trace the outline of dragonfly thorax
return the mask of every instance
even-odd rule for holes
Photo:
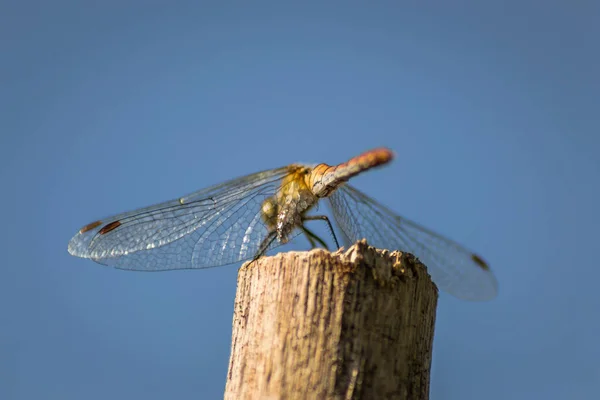
[[[262,219],[270,232],[275,232],[278,241],[285,244],[294,229],[303,225],[303,219],[306,213],[316,204],[319,199],[312,192],[305,182],[305,177],[311,170],[305,167],[293,167],[289,174],[283,179],[280,187],[274,195],[264,200],[261,206]]]

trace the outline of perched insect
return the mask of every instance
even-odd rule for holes
[[[497,282],[489,267],[483,259],[457,243],[396,214],[346,182],[355,175],[372,168],[386,164],[393,159],[393,152],[384,148],[378,148],[364,153],[336,166],[295,164],[252,174],[201,190],[177,199],[93,222],[81,228],[68,245],[68,252],[75,256],[89,258],[99,263],[122,269],[151,271],[216,267],[262,256],[269,250],[287,242],[302,232],[313,247],[319,244],[327,248],[326,242],[305,226],[305,221],[322,220],[328,225],[338,248],[339,246],[333,225],[327,216],[308,214],[321,199],[326,198],[343,244],[347,246],[363,238],[376,247],[409,252],[420,258],[439,288],[459,298],[470,300],[488,300],[497,295]]]

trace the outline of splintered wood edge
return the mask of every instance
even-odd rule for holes
[[[277,264],[280,259],[296,260],[305,259],[331,258],[336,259],[335,264],[340,266],[343,272],[354,273],[359,268],[367,266],[371,269],[375,281],[384,286],[395,280],[391,278],[407,279],[424,278],[430,281],[437,297],[439,291],[428,272],[426,266],[417,257],[410,253],[395,250],[379,249],[368,244],[365,238],[356,242],[346,250],[343,247],[334,252],[319,248],[307,251],[292,251],[280,253],[275,255],[261,258],[255,261],[249,261],[243,264],[238,273],[239,274],[249,269],[263,265],[273,263]]]

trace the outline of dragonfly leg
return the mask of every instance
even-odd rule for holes
[[[338,248],[339,250],[340,246],[336,236],[332,225],[328,217],[324,215],[313,215],[311,216],[304,216],[303,219],[304,221],[311,220],[322,220],[326,222],[328,226],[330,232],[335,242],[337,250]],[[322,242],[323,241],[319,239],[321,244]]]
[[[311,231],[305,227],[301,226],[302,231],[303,231],[311,245],[312,249],[313,248],[317,247],[315,241],[322,245],[325,249],[329,249],[327,245],[321,238],[316,235]]]
[[[261,243],[258,250],[257,251],[250,264],[257,260],[264,255],[269,247],[273,242],[276,238],[276,233],[278,233],[274,230],[270,231],[263,241]]]

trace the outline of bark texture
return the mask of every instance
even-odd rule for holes
[[[224,399],[428,399],[435,316],[438,292],[422,264],[412,254],[375,249],[362,240],[346,251],[333,253],[320,249],[304,252],[290,252],[260,259],[242,266],[239,272],[234,314],[231,354]]]

